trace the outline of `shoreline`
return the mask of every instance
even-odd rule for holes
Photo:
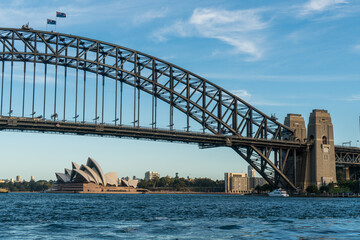
[[[179,195],[222,195],[245,196],[255,196],[268,197],[268,193],[256,194],[248,194],[236,193],[214,192],[196,192],[174,191],[159,191],[137,192],[60,192],[50,191],[46,192],[40,191],[19,191],[13,192],[9,191],[8,193],[58,193],[71,194],[69,193],[76,194],[133,194],[139,194],[162,195],[170,194]],[[315,195],[306,195],[308,194],[302,195],[290,195],[290,197],[313,198],[360,198],[360,194],[353,194],[355,195],[347,194],[337,194]]]

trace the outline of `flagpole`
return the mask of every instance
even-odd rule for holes
[[[55,19],[56,19],[55,22],[56,20],[55,25],[55,31],[56,33],[57,20],[57,15]]]

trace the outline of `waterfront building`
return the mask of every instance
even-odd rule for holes
[[[242,173],[225,173],[225,192],[244,193],[252,192],[256,187],[257,185],[262,186],[267,183],[265,179],[261,177],[256,177],[255,173],[255,169],[251,166],[248,166],[248,174]]]
[[[19,175],[17,176],[16,177],[16,182],[23,182],[21,180],[21,176]]]
[[[99,164],[92,158],[88,158],[87,164],[81,166],[73,162],[72,163],[72,170],[65,168],[64,173],[55,173],[57,179],[57,183],[55,187],[53,192],[78,193],[130,193],[143,192],[143,189],[136,189],[137,185],[137,182],[131,182],[136,180],[127,181],[125,180],[119,179],[117,173],[111,172],[104,174]]]
[[[148,181],[152,180],[154,178],[160,178],[160,174],[158,172],[148,171],[145,173],[145,180]]]
[[[35,181],[35,180],[34,176],[31,176],[30,181]]]
[[[245,193],[249,192],[248,185],[248,178],[246,173],[225,173],[224,179],[225,181],[225,192],[234,193]]]

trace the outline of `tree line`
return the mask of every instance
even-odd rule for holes
[[[158,178],[156,177],[148,181],[146,180],[140,180],[137,188],[143,188],[148,189],[154,191],[162,191],[160,190],[169,191],[202,192],[224,192],[225,190],[224,180],[217,180],[215,181],[209,178],[203,178],[187,179],[178,177],[172,178],[168,177],[164,177]]]
[[[318,187],[314,185],[311,185],[306,188],[306,192],[311,193],[317,194],[320,193],[336,193],[334,194],[341,193],[360,193],[359,182],[358,180],[346,180],[344,177],[344,173],[342,169],[341,168],[336,170],[336,173],[337,183],[329,183],[329,184]]]
[[[51,189],[54,182],[52,180],[48,181],[44,180],[38,180],[40,181],[36,181],[25,182],[27,181],[19,182],[14,182],[0,183],[0,188],[6,189],[10,191],[11,192],[39,192]]]

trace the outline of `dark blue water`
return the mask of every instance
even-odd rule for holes
[[[18,193],[0,194],[0,239],[243,239],[360,239],[360,199],[336,198],[277,198],[223,195],[102,195]]]

